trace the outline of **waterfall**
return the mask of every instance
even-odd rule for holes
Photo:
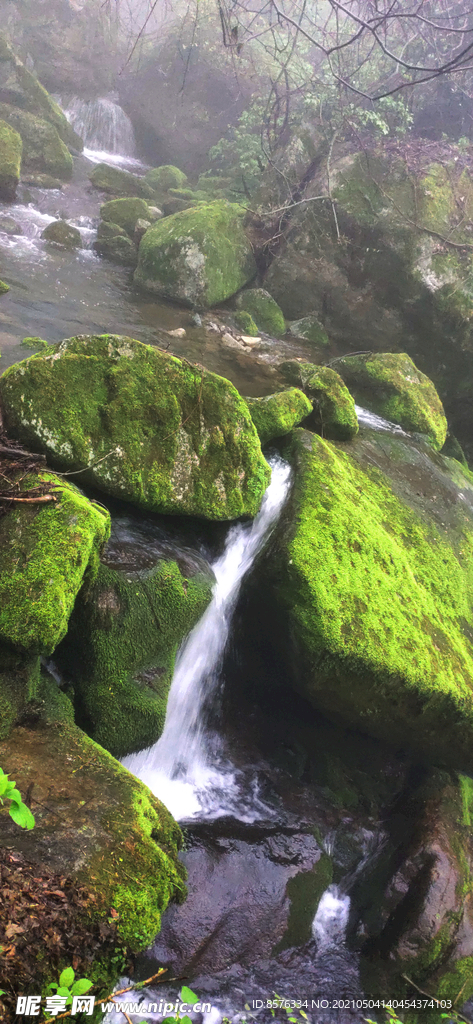
[[[235,774],[219,755],[217,738],[209,735],[205,725],[205,707],[218,690],[221,664],[241,583],[276,523],[290,485],[290,468],[281,460],[271,460],[272,477],[259,513],[251,524],[239,524],[230,529],[223,555],[212,565],[216,580],[211,602],[200,621],[189,636],[178,657],[170,691],[163,735],[153,747],[125,758],[122,763],[160,798],[178,820],[202,814],[214,818],[226,813],[235,813],[235,805],[238,801],[238,787]],[[258,798],[254,791],[252,805],[258,809]],[[259,804],[260,810],[268,811]]]
[[[318,953],[322,952],[331,947],[343,945],[348,921],[350,906],[350,897],[340,891],[339,886],[332,885],[322,894],[312,925],[312,933],[317,943]]]
[[[409,436],[399,425],[392,422],[355,404],[355,411],[360,424],[381,432],[388,432],[398,434],[407,437]]]
[[[84,100],[78,97],[58,98],[59,103],[72,126],[83,140],[86,148],[85,152],[109,157],[114,156],[119,157],[136,158],[136,145],[133,127],[131,121],[120,106],[110,98],[104,97],[89,101]]]

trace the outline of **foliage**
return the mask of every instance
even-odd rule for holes
[[[210,166],[214,172],[233,179],[233,192],[249,195],[257,188],[268,161],[262,142],[262,127],[264,123],[266,104],[259,99],[251,104],[248,109],[244,111],[235,127],[230,128],[226,136],[219,141],[209,152]]]
[[[33,815],[27,806],[23,803],[20,792],[16,788],[16,783],[9,779],[0,767],[0,804],[4,805],[5,801],[9,801],[8,811],[13,821],[21,827],[29,830],[34,827],[35,820]]]
[[[59,977],[59,983],[50,983],[47,987],[47,991],[55,991],[58,996],[66,997],[66,1005],[71,1005],[73,996],[81,996],[88,992],[92,986],[92,982],[86,978],[82,978],[75,980],[75,973],[72,967],[68,967],[62,971]]]

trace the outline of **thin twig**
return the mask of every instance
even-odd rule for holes
[[[411,985],[416,990],[423,995],[439,1004],[440,1000],[438,999],[430,993],[421,988],[414,982],[405,974],[402,974],[401,977]],[[471,1020],[463,1015],[457,1011],[455,1011],[460,1018],[467,1024],[472,1024]]]
[[[121,995],[131,991],[134,989],[138,990],[143,988],[150,983],[160,979],[162,975],[167,972],[167,968],[160,968],[159,971],[152,976],[141,982],[122,989],[117,992],[113,992],[100,1001],[103,1002],[113,1002],[115,1001],[113,997]],[[53,1018],[49,1018],[42,1024],[55,1024],[55,1021],[66,1018],[71,1016],[72,1010],[66,1012]]]

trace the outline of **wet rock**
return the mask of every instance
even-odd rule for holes
[[[23,233],[22,227],[11,217],[4,215],[0,217],[0,231],[4,232],[9,235],[22,235]]]
[[[53,125],[39,117],[25,111],[4,103],[0,103],[0,117],[6,122],[20,135],[23,144],[22,165],[22,170],[47,174],[65,181],[70,179],[73,167],[72,157],[67,147],[60,137],[57,130]]]
[[[112,335],[71,338],[44,355],[39,354],[8,369],[0,379],[0,389],[6,425],[13,436],[21,437],[48,452],[52,458],[71,468],[88,467],[81,479],[146,508],[168,514],[196,515],[213,520],[227,520],[257,513],[270,475],[247,405],[230,382],[134,340]]]
[[[139,218],[135,224],[135,228],[133,234],[133,240],[136,246],[139,246],[141,240],[146,232],[151,226],[151,221],[145,219]]]
[[[290,323],[289,328],[290,335],[296,338],[302,338],[308,340],[321,347],[325,347],[329,345],[329,339],[319,319],[314,315],[310,315]]]
[[[336,440],[349,440],[357,434],[359,429],[354,400],[339,374],[329,367],[289,360],[279,365],[278,371],[282,379],[288,383],[303,389],[304,393],[309,397],[312,405],[312,415],[306,426],[328,438]]]
[[[82,241],[80,231],[76,228],[68,224],[64,221],[59,220],[51,223],[42,232],[41,237],[48,241],[54,242],[68,249],[81,247]]]
[[[187,181],[187,175],[176,167],[171,165],[163,165],[149,170],[145,176],[145,180],[153,190],[158,192],[167,191],[174,188],[178,189],[183,187]]]
[[[239,310],[235,313],[233,318],[238,328],[243,331],[247,337],[257,337],[259,333],[258,328],[250,313],[245,310]]]
[[[117,224],[110,221],[100,221],[97,231],[97,240],[103,240],[120,237],[128,238],[127,233],[124,228]]]
[[[292,388],[283,392],[261,398],[247,398],[247,402],[251,416],[256,427],[262,446],[277,437],[287,434],[311,414],[312,410],[312,404],[308,397],[301,391],[296,388]]]
[[[433,446],[439,450],[444,445],[447,433],[447,422],[441,401],[431,380],[418,370],[410,357],[404,353],[382,353],[344,357],[336,361],[336,368],[359,404],[408,430],[426,434]]]
[[[0,120],[0,198],[7,201],[11,201],[15,198],[16,190],[20,176],[20,172],[22,152],[22,140],[20,134],[4,120]]]
[[[117,224],[126,231],[129,236],[132,238],[138,218],[149,222],[149,212],[147,203],[142,198],[123,198],[110,201],[102,205],[100,209],[100,215],[103,221]]]
[[[100,163],[95,166],[90,175],[90,181],[94,187],[105,192],[121,197],[141,197],[145,199],[154,199],[154,192],[146,183],[144,179],[116,167],[104,163]]]
[[[83,148],[83,143],[68,121],[64,113],[41,84],[36,75],[31,72],[19,58],[10,45],[5,36],[1,34],[0,41],[0,102],[10,104],[50,123],[56,130],[60,138],[67,146],[71,146],[80,152]]]
[[[153,222],[154,222],[162,218],[163,214],[161,209],[154,205],[148,204],[148,212],[147,217]]]
[[[22,176],[21,183],[27,186],[49,189],[59,190],[63,188],[63,183],[60,179],[48,174],[27,174]]]
[[[97,254],[121,265],[134,268],[137,264],[138,256],[136,246],[132,240],[123,233],[106,237],[102,236],[97,238],[93,244],[93,248]]]
[[[237,296],[236,302],[239,309],[250,313],[259,331],[263,331],[274,337],[281,337],[286,330],[284,315],[277,303],[265,289],[261,288],[247,289]],[[251,330],[245,333],[251,334]]]
[[[142,288],[190,306],[209,307],[230,297],[256,274],[256,266],[251,246],[243,230],[244,211],[239,205],[218,201],[163,219],[150,229],[141,242],[135,281]]]

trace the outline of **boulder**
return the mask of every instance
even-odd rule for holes
[[[101,236],[96,239],[93,244],[93,249],[99,255],[121,265],[134,268],[136,267],[138,258],[137,249],[133,241],[123,233],[112,235],[108,237]]]
[[[61,190],[63,187],[63,182],[58,178],[56,178],[49,174],[39,174],[23,174],[21,178],[21,183],[26,186],[47,189]]]
[[[94,168],[90,174],[90,181],[94,187],[105,192],[121,197],[141,197],[144,199],[155,199],[154,191],[147,184],[144,179],[130,173],[119,168],[103,163],[99,163]]]
[[[2,215],[4,216],[0,216],[0,231],[1,231],[9,235],[23,235],[23,230],[20,224],[11,217],[7,215]]]
[[[10,290],[10,286],[6,283],[0,280],[0,295],[4,294]]]
[[[77,719],[95,740],[118,758],[153,745],[162,733],[177,648],[203,613],[211,597],[213,574],[200,572],[188,565],[182,572],[175,560],[162,559],[152,569],[145,571],[122,571],[102,564],[92,587],[85,586],[78,597],[66,637],[55,653],[55,661],[72,681]]]
[[[286,331],[284,316],[281,309],[269,293],[264,288],[252,288],[244,291],[236,298],[237,307],[250,313],[259,330],[275,337],[281,337]]]
[[[100,215],[103,221],[117,224],[126,231],[128,235],[133,236],[136,223],[138,219],[150,220],[148,205],[143,199],[137,198],[123,198],[109,201],[103,204],[100,209]]]
[[[145,180],[155,192],[167,191],[170,189],[180,189],[187,183],[187,175],[178,168],[171,165],[164,165],[159,167],[153,168],[145,174]]]
[[[32,713],[37,704],[40,685],[40,657],[36,654],[21,652],[13,648],[8,644],[0,643],[0,741],[9,736],[14,725]]]
[[[120,236],[121,237],[128,238],[127,233],[124,228],[119,225],[109,221],[101,221],[98,226],[97,233],[97,240],[105,240],[115,238]]]
[[[277,437],[287,434],[298,425],[312,413],[312,404],[308,397],[300,390],[296,388],[289,388],[288,390],[261,398],[246,398],[251,417],[256,427],[262,446]]]
[[[48,122],[55,128],[61,139],[66,145],[80,151],[83,147],[83,143],[68,121],[64,113],[31,71],[27,69],[23,63],[14,52],[3,34],[0,38],[0,102],[10,104],[38,117]]]
[[[4,120],[0,120],[0,198],[5,201],[11,201],[15,198],[16,190],[19,181],[22,155],[22,140],[20,134]]]
[[[441,449],[445,442],[447,434],[447,422],[441,401],[431,380],[417,369],[411,358],[404,353],[380,353],[376,354],[347,356],[335,362],[338,371],[359,404],[408,430],[425,434],[435,448]]]
[[[135,281],[140,287],[188,306],[209,307],[225,300],[234,294],[256,274],[256,267],[252,249],[243,227],[245,212],[239,205],[217,200],[163,219],[147,231],[140,244],[138,268],[135,274]]]
[[[110,521],[105,509],[84,497],[75,486],[49,473],[30,473],[22,478],[20,492],[47,484],[56,500],[47,504],[17,504],[0,518],[0,642],[9,644],[22,651],[40,654],[50,654],[65,634],[76,596],[86,573],[90,579],[97,572],[99,551],[109,535]]]
[[[238,328],[248,337],[257,337],[259,333],[258,328],[250,313],[245,310],[237,310],[234,315],[233,318]]]
[[[357,434],[359,429],[354,400],[339,374],[329,367],[289,360],[279,365],[278,370],[282,379],[289,384],[301,388],[310,399],[312,406],[312,414],[305,426],[328,438],[335,440],[349,440]]]
[[[11,435],[33,444],[65,467],[87,469],[80,479],[145,508],[162,513],[194,515],[213,520],[226,520],[257,513],[270,476],[247,405],[229,381],[139,342],[111,335],[68,339],[44,354],[38,354],[7,369],[0,379],[0,393],[5,423]]]
[[[6,122],[20,135],[23,143],[22,164],[22,170],[45,173],[61,180],[69,180],[71,176],[73,167],[72,157],[67,147],[60,137],[54,125],[28,112],[4,103],[0,103],[0,117]]]
[[[267,569],[276,589],[292,665],[293,684],[316,708],[356,729],[415,752],[415,756],[470,772],[473,767],[473,618],[469,596],[469,580],[473,565],[473,488],[456,461],[429,454],[429,446],[398,435],[363,431],[345,450],[313,434],[296,429],[289,450],[296,466],[296,480],[283,538],[280,534]]]
[[[43,230],[41,237],[46,240],[54,242],[66,248],[71,249],[81,247],[82,241],[80,231],[76,228],[68,224],[65,221],[59,220],[51,223]]]
[[[318,346],[325,347],[330,344],[329,339],[319,319],[314,315],[310,315],[291,322],[289,326],[289,334],[293,337],[306,339]]]

